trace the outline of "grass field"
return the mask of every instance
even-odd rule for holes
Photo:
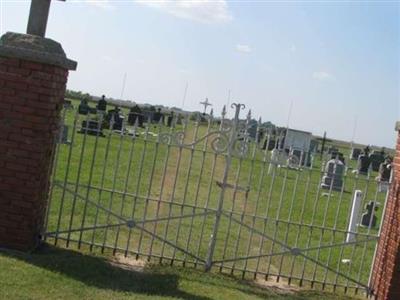
[[[75,111],[67,111],[65,124],[70,125],[69,139],[73,141],[72,145],[59,145],[54,177],[47,232],[62,232],[49,240],[99,249],[111,249],[117,252],[135,254],[152,260],[189,266],[202,266],[206,257],[213,228],[221,190],[215,181],[222,181],[225,165],[225,157],[210,150],[211,137],[199,143],[193,148],[183,148],[158,142],[156,138],[141,129],[139,138],[134,139],[104,130],[105,138],[76,133],[85,115],[75,119]],[[286,168],[275,168],[268,173],[270,153],[257,149],[252,145],[246,158],[234,157],[228,175],[228,184],[249,188],[248,194],[242,190],[226,189],[223,204],[223,211],[217,232],[214,256],[214,269],[250,278],[257,274],[269,274],[270,278],[304,284],[311,282],[316,286],[330,288],[337,286],[351,287],[355,284],[347,278],[367,284],[370,266],[375,246],[375,239],[364,242],[377,234],[378,230],[359,228],[357,239],[361,243],[342,246],[345,240],[353,192],[358,189],[363,191],[363,206],[372,199],[384,204],[385,193],[378,193],[374,173],[370,177],[353,175],[349,170],[344,178],[344,189],[340,191],[321,190],[320,179],[322,175],[320,156],[315,156],[313,169],[294,170]],[[303,253],[318,262],[340,272],[342,276],[303,257],[289,254],[260,257],[258,256],[285,251],[281,244],[304,249],[315,248]],[[184,142],[194,141],[207,133],[207,124],[196,127],[188,124]],[[148,131],[153,133],[168,132],[169,128],[150,126]],[[132,228],[126,227],[126,220],[132,219],[137,222],[148,220]],[[83,231],[78,229],[108,224],[116,226]],[[321,245],[338,244],[338,246],[316,249]],[[350,263],[343,264],[341,259],[350,259]],[[349,149],[342,148],[343,153],[348,156]],[[188,216],[168,220],[172,216]],[[348,167],[355,167],[355,162],[351,161]],[[377,215],[380,222],[382,206]],[[251,255],[255,258],[238,260]],[[165,220],[152,221],[161,218]]]
[[[0,299],[135,299],[173,299],[194,300],[229,299],[236,300],[277,299],[283,300],[296,299],[351,299],[342,295],[336,295],[314,291],[296,290],[291,290],[261,286],[251,282],[236,279],[232,277],[218,274],[206,274],[199,270],[184,268],[155,265],[132,264],[127,260],[119,260],[118,257],[112,258],[108,255],[93,254],[46,246],[31,254],[0,251]]]

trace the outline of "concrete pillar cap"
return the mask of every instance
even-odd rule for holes
[[[77,62],[67,58],[61,44],[51,39],[41,37],[33,35],[7,32],[0,39],[0,56],[21,59],[29,61],[47,64],[56,66],[70,70],[76,70]]]

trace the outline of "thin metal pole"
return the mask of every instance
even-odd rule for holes
[[[218,203],[215,221],[208,250],[206,261],[205,270],[208,271],[212,268],[212,261],[215,248],[218,230],[222,212],[224,198],[225,192],[225,188],[227,184],[229,171],[231,165],[233,150],[234,143],[237,135],[237,129],[239,118],[240,109],[243,107],[244,109],[244,105],[239,104],[235,104],[235,109],[236,109],[235,113],[234,122],[231,131],[229,143],[227,151],[227,154],[225,158],[226,162],[223,175],[222,186]]]

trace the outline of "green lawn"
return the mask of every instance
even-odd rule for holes
[[[0,251],[0,299],[122,299],[184,299],[188,300],[227,299],[349,299],[348,297],[313,291],[287,291],[283,288],[272,288],[258,287],[253,283],[218,274],[206,274],[200,271],[174,267],[154,265],[138,268],[124,262],[117,263],[108,256],[96,255],[48,246],[44,246],[39,250],[31,254]]]
[[[68,111],[65,122],[70,125],[69,137],[73,142],[72,146],[60,145],[56,162],[47,232],[65,231],[47,240],[63,245],[90,246],[94,249],[112,249],[119,253],[137,255],[155,262],[173,263],[179,265],[203,267],[215,221],[215,215],[221,190],[215,182],[222,180],[225,163],[224,156],[215,154],[210,148],[211,139],[202,141],[193,149],[160,143],[151,135],[134,139],[105,131],[106,137],[97,137],[76,133],[85,117],[80,115],[73,131],[75,111]],[[335,286],[351,287],[355,285],[349,278],[367,284],[375,244],[375,240],[341,247],[345,239],[353,191],[359,189],[364,192],[363,205],[373,199],[384,205],[385,193],[378,193],[374,173],[370,178],[354,175],[349,171],[344,179],[344,190],[340,192],[320,189],[321,163],[319,156],[315,158],[313,169],[291,170],[285,168],[269,170],[268,155],[253,145],[245,159],[234,157],[228,176],[228,183],[249,188],[248,194],[228,188],[224,196],[223,210],[216,238],[214,262],[251,256],[255,258],[216,263],[213,269],[230,273],[248,279],[253,278],[255,272],[269,275],[278,280],[305,285],[312,283],[317,287],[325,287],[331,289]],[[301,256],[294,256],[289,254],[257,257],[261,255],[281,252],[285,250],[280,243],[293,247],[314,249],[302,253],[322,264],[339,271],[340,275]],[[207,132],[207,125],[200,126],[197,131],[193,125],[188,125],[185,143],[201,137]],[[377,234],[377,228],[370,230],[359,228],[359,242]],[[130,229],[118,216],[125,220],[148,221]],[[151,126],[148,131],[156,133],[167,132],[171,129]],[[148,220],[182,215],[187,217],[155,222]],[[89,230],[90,226],[117,225]],[[319,250],[318,245],[339,244]],[[343,264],[341,259],[351,259],[350,264]],[[382,206],[377,213],[380,221]],[[347,156],[348,149],[342,149]],[[78,231],[87,226],[88,230]],[[215,123],[211,129],[217,129]],[[355,167],[353,160],[350,166]]]

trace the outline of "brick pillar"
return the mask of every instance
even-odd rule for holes
[[[377,248],[376,255],[372,271],[371,286],[378,300],[395,299],[400,299],[400,121],[396,125],[396,130],[398,134],[396,146],[396,154],[394,160],[393,174],[391,188],[387,200],[385,215],[382,225],[381,232],[381,236]]]
[[[39,241],[43,226],[48,199],[49,179],[54,152],[55,139],[57,138],[60,119],[60,111],[63,104],[68,72],[76,68],[76,62],[67,59],[61,45],[52,40],[31,35],[7,33],[0,38],[0,247],[22,250],[30,250],[36,247]]]

